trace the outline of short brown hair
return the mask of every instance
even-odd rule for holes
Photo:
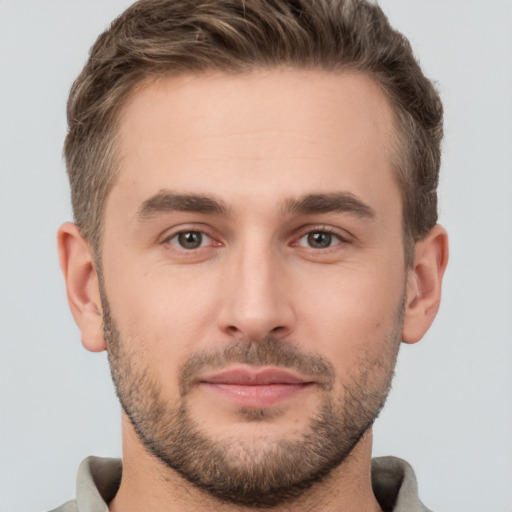
[[[393,106],[397,124],[397,156],[395,164],[403,202],[403,218],[406,258],[410,264],[414,242],[422,238],[437,222],[437,188],[440,162],[442,131],[442,105],[434,86],[423,74],[405,37],[393,29],[379,6],[366,0],[140,0],[127,9],[97,40],[91,50],[89,60],[71,89],[67,110],[69,129],[65,144],[65,157],[71,185],[72,202],[76,224],[98,255],[100,250],[102,221],[105,201],[116,175],[116,136],[120,110],[131,92],[146,79],[188,72],[198,73],[210,70],[238,73],[264,67],[288,66],[337,72],[352,70],[368,74],[379,84]]]

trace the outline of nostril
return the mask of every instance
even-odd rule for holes
[[[237,327],[233,325],[228,325],[230,326],[227,326],[226,330],[229,334],[236,335],[242,332],[241,331],[241,330],[237,328]]]

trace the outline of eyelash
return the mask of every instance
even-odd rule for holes
[[[341,245],[348,244],[349,240],[348,236],[344,236],[337,231],[327,226],[317,226],[312,228],[308,227],[292,245],[295,246],[303,247],[306,249],[311,249],[315,251],[322,252],[326,252],[335,250]],[[325,234],[337,240],[337,243],[332,244],[327,247],[321,248],[314,248],[310,246],[301,245],[300,241],[306,237],[314,234]]]
[[[174,246],[177,250],[181,250],[189,252],[196,250],[203,249],[208,246],[203,244],[205,238],[211,240],[210,245],[220,246],[222,244],[216,241],[212,236],[208,235],[205,231],[198,229],[192,229],[188,230],[182,230],[172,234],[171,236],[166,237],[163,241],[164,244]],[[199,234],[201,237],[201,244],[197,247],[187,248],[182,246],[178,241],[182,235],[191,235],[193,234]],[[176,243],[172,242],[176,239]]]
[[[321,226],[313,228],[308,228],[290,245],[318,251],[325,251],[333,250],[340,245],[349,243],[349,240],[338,232],[327,226]],[[188,252],[197,251],[205,248],[209,246],[220,246],[223,244],[217,241],[203,230],[197,229],[192,229],[188,230],[181,230],[167,237],[163,240],[163,244],[173,246],[173,249]],[[330,244],[326,247],[312,247],[309,245],[302,245],[300,242],[306,237],[319,234],[328,235]],[[193,235],[201,235],[200,245],[197,247],[185,247],[179,242],[179,238],[184,235]],[[211,241],[205,245],[205,238]],[[333,238],[338,242],[331,244]]]

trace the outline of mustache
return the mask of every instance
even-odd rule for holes
[[[180,368],[178,373],[180,393],[183,398],[197,381],[197,376],[200,372],[216,370],[220,370],[231,364],[242,364],[252,366],[273,366],[294,371],[302,375],[314,378],[322,388],[328,391],[332,388],[334,382],[335,374],[332,364],[320,355],[302,352],[289,342],[284,342],[270,335],[259,341],[255,341],[247,339],[236,339],[218,349],[205,351],[192,355]]]

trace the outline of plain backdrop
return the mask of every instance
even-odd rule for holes
[[[436,512],[512,512],[512,16],[511,0],[387,0],[380,2],[393,24],[408,36],[427,75],[437,81],[446,109],[446,133],[442,168],[440,220],[451,234],[451,259],[446,276],[441,311],[431,331],[418,345],[403,347],[392,394],[375,427],[375,455],[393,454],[409,460],[417,473],[422,501]],[[11,512],[45,511],[74,496],[76,468],[86,455],[120,456],[120,412],[113,390],[104,354],[90,354],[81,347],[79,334],[68,310],[63,282],[58,269],[55,234],[60,222],[71,219],[67,182],[61,154],[65,130],[65,103],[70,85],[84,63],[93,41],[114,17],[132,2],[123,0],[0,0],[0,408],[0,509]]]

